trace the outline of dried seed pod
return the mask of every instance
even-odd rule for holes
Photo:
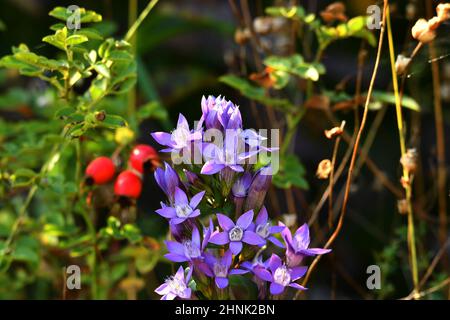
[[[328,159],[323,159],[319,164],[316,172],[316,176],[320,179],[328,179],[332,169],[332,164],[330,160]]]
[[[408,149],[406,153],[401,157],[400,162],[405,170],[409,173],[413,175],[417,168],[417,153],[416,149],[412,148]]]
[[[272,17],[256,17],[253,21],[253,27],[255,32],[262,35],[270,33],[272,28]]]
[[[449,19],[450,19],[450,3],[442,3],[438,5],[436,9],[437,15],[438,18],[442,21]]]
[[[403,75],[409,64],[410,64],[411,58],[400,54],[397,57],[395,64],[396,73],[399,75]]]
[[[325,130],[324,133],[327,138],[331,140],[332,139],[336,137],[341,135],[343,133],[343,129],[342,126],[340,127],[335,127],[329,130]]]
[[[345,14],[345,5],[341,2],[334,2],[326,7],[325,10],[321,11],[320,14],[323,20],[327,23],[331,23],[335,21],[339,21],[343,22],[347,21],[348,18]]]
[[[401,177],[400,182],[403,188],[405,189],[409,188],[410,184],[410,180],[409,178]]]
[[[433,31],[437,29],[441,23],[442,22],[439,18],[435,16],[428,20],[428,24],[429,30],[433,30]]]
[[[251,36],[251,34],[247,27],[246,29],[238,29],[235,31],[234,38],[235,42],[240,45],[243,45],[247,43]]]
[[[431,30],[427,20],[423,19],[419,19],[416,23],[412,28],[412,34],[413,38],[423,43],[427,43],[433,41],[436,36],[434,30]]]
[[[407,214],[408,210],[408,203],[406,199],[401,199],[397,201],[397,208],[400,214],[405,215],[403,214]]]

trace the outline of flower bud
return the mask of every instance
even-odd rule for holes
[[[438,5],[436,9],[437,15],[438,18],[442,21],[449,19],[450,19],[450,3],[442,3]]]
[[[316,172],[316,176],[320,179],[327,179],[330,173],[331,173],[332,167],[331,161],[328,159],[323,159],[319,164]]]
[[[400,162],[405,170],[409,173],[413,175],[417,168],[417,153],[416,149],[412,148],[413,149],[408,149],[406,153],[401,157]]]
[[[398,55],[395,63],[395,67],[397,75],[401,75],[404,74],[405,71],[411,60],[411,58],[400,54],[401,55]]]
[[[245,172],[242,176],[237,179],[232,188],[233,201],[235,204],[235,211],[237,216],[241,215],[243,211],[242,211],[246,196],[252,180],[251,174],[249,172]]]
[[[270,166],[266,166],[257,171],[250,186],[245,204],[244,211],[253,210],[258,213],[262,206],[267,192],[271,184],[272,178],[272,170]]]
[[[433,29],[430,29],[430,26],[427,20],[423,19],[419,19],[416,23],[412,28],[412,34],[413,38],[423,43],[427,43],[433,41],[436,36],[436,35]],[[435,27],[434,23],[432,21],[432,27]]]

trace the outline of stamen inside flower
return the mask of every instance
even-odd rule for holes
[[[186,256],[192,259],[198,258],[201,256],[200,249],[192,244],[192,241],[188,240],[183,243],[184,247],[184,252]]]
[[[191,207],[187,204],[182,204],[184,205],[176,205],[175,208],[177,217],[181,218],[185,218],[189,216],[192,212],[193,211]]]
[[[279,284],[283,286],[285,286],[289,285],[291,281],[291,277],[288,268],[284,265],[283,265],[276,269],[276,270],[273,276],[274,280],[274,282]]]
[[[266,238],[269,236],[270,232],[270,226],[271,226],[269,222],[265,223],[267,224],[262,224],[257,226],[256,229],[256,233],[261,236],[261,237]]]
[[[178,296],[182,295],[187,288],[186,284],[180,279],[173,276],[166,280],[166,282],[170,288],[172,293],[176,294]]]
[[[220,277],[227,277],[228,273],[227,267],[224,265],[220,263],[216,262],[213,267],[213,269],[215,276]]]
[[[230,241],[241,241],[243,237],[243,229],[238,226],[234,226],[229,232],[229,237]]]

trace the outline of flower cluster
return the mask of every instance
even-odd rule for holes
[[[200,150],[204,163],[199,164],[195,163],[180,165],[179,172],[166,163],[164,168],[156,168],[155,177],[157,183],[167,196],[167,202],[161,202],[161,208],[155,212],[168,220],[171,240],[165,242],[168,253],[164,256],[170,261],[186,264],[185,270],[181,265],[175,275],[167,279],[165,283],[155,290],[164,299],[191,299],[195,293],[197,298],[227,298],[231,287],[229,277],[234,275],[246,277],[251,275],[259,290],[259,298],[282,294],[289,287],[299,290],[305,290],[296,281],[306,273],[308,267],[301,265],[304,257],[328,253],[328,249],[309,248],[310,239],[308,225],[303,225],[293,234],[283,223],[273,224],[264,205],[265,196],[271,184],[272,174],[270,163],[263,166],[246,161],[264,152],[271,153],[276,149],[265,147],[262,142],[266,139],[254,131],[242,129],[242,116],[237,106],[223,98],[210,97],[201,99],[202,116],[195,129],[190,129],[185,117],[180,115],[177,127],[172,133],[158,132],[152,134],[156,141],[165,147],[164,152],[175,152],[192,156],[192,149]],[[223,134],[223,142],[220,146],[210,141],[206,131],[212,129]],[[285,253],[281,257],[273,252],[264,263],[263,258],[269,250]]]

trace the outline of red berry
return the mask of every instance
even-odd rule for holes
[[[116,195],[121,196],[132,198],[137,198],[140,196],[142,188],[142,183],[140,178],[134,173],[130,170],[126,170],[121,172],[117,178],[115,183],[114,190]]]
[[[115,171],[115,166],[113,162],[110,158],[101,156],[97,158],[90,162],[86,169],[85,174],[88,179],[92,179],[94,184],[104,184],[110,181],[114,177]]]
[[[129,160],[131,167],[138,171],[138,172],[143,173],[144,171],[144,164],[148,161],[154,160],[158,161],[158,154],[155,150],[155,149],[150,146],[142,144],[141,144],[134,147],[131,153]]]

